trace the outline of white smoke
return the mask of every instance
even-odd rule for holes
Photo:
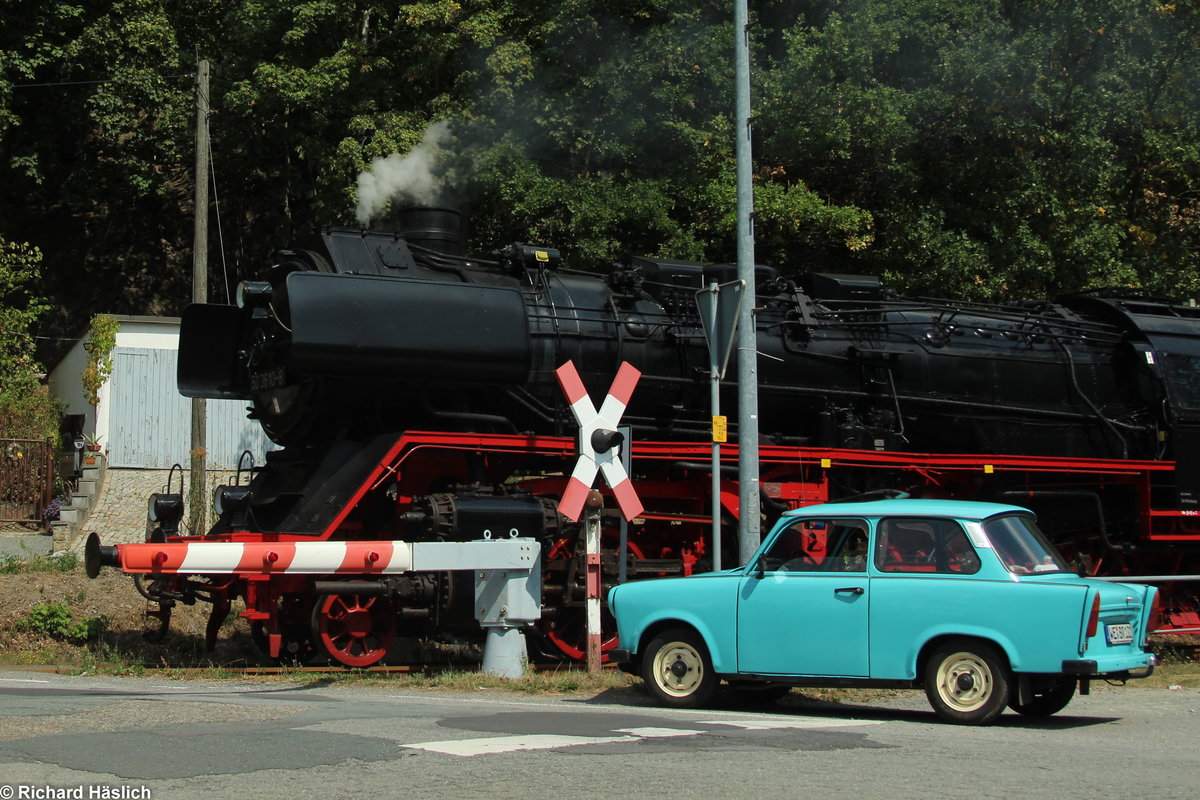
[[[397,153],[373,161],[369,170],[358,174],[358,205],[356,215],[358,222],[366,227],[384,208],[390,199],[402,199],[409,203],[419,205],[437,205],[441,188],[441,180],[435,173],[443,151],[442,146],[451,139],[449,123],[442,121],[432,125],[426,130],[420,143],[404,156]]]

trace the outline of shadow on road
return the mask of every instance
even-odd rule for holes
[[[886,700],[910,693],[893,692],[881,693],[879,705],[854,699],[835,701],[811,698],[795,690],[776,702],[755,702],[744,697],[735,697],[719,692],[716,702],[706,708],[710,710],[749,712],[767,715],[827,717],[831,719],[853,719],[918,723],[923,724],[943,724],[931,709],[888,707]],[[1005,727],[1039,730],[1077,729],[1119,721],[1119,717],[1103,716],[1074,716],[1068,713],[1042,718],[1027,717],[1014,713],[1006,712],[993,724]],[[638,707],[655,707],[655,703],[641,687],[608,689],[588,698],[565,701],[591,705]]]

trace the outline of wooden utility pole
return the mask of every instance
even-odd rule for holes
[[[208,265],[209,150],[209,61],[202,59],[198,61],[196,77],[196,132],[194,206],[194,229],[192,302],[207,303]],[[191,533],[197,535],[206,531],[207,524],[206,451],[206,400],[194,397],[191,401],[191,432],[189,505],[191,510],[189,521]]]

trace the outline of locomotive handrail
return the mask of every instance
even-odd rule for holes
[[[1023,337],[1038,336],[1066,339],[1074,341],[1109,342],[1121,341],[1120,331],[1100,326],[1093,327],[1060,319],[1054,320],[1015,315],[1008,317],[996,314],[997,320],[1016,323],[1023,327],[1014,328],[968,325],[973,330],[981,330],[1003,335],[1014,335]],[[925,319],[908,319],[893,316],[884,319],[852,320],[844,319],[853,316],[877,316],[888,313],[946,310],[961,310],[938,306],[907,305],[892,307],[885,306],[822,310],[811,311],[813,321],[841,320],[854,326],[888,328],[914,326],[928,327],[930,323]],[[802,320],[782,320],[785,324],[804,325]],[[940,325],[953,327],[952,319],[938,321]],[[1036,326],[1025,330],[1024,325]]]
[[[1092,459],[1052,456],[956,454],[894,451],[870,451],[842,448],[782,446],[761,444],[759,449],[763,463],[795,463],[798,459],[816,461],[827,459],[839,465],[870,465],[891,464],[919,468],[963,469],[992,467],[1042,471],[1075,471],[1114,475],[1135,475],[1145,472],[1169,472],[1175,469],[1174,461]],[[395,453],[386,470],[391,474],[415,451],[425,449],[523,451],[533,455],[574,457],[576,444],[574,438],[536,435],[463,433],[439,431],[410,431],[401,435],[389,453]],[[660,460],[711,454],[711,442],[646,441],[635,439],[629,442],[632,457]],[[727,443],[722,450],[733,458],[738,457],[737,443]]]

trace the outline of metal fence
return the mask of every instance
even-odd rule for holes
[[[52,501],[54,478],[52,445],[48,440],[0,439],[0,522],[42,523],[47,505]]]

